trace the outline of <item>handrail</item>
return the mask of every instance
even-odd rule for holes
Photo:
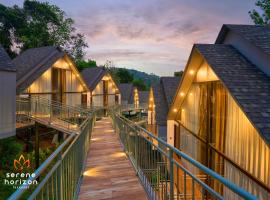
[[[66,104],[64,104],[60,102],[49,99],[43,97],[32,95],[34,96],[29,97],[32,99],[38,99],[38,100],[48,104],[51,105],[56,105],[64,108],[68,108],[82,113],[88,114],[88,112],[84,111],[85,110],[78,106],[73,106]],[[24,97],[23,99],[25,99]]]
[[[35,173],[35,175],[34,177],[30,176],[26,182],[21,185],[24,186],[29,186],[28,182],[31,181],[31,182],[37,179],[47,168],[52,162],[66,146],[70,141],[74,138],[75,134],[71,134],[48,158],[42,163],[34,173]],[[9,200],[13,200],[17,199],[25,192],[27,187],[21,187],[15,191],[8,199]]]
[[[236,168],[238,169],[253,181],[255,182],[263,188],[268,192],[270,192],[270,187],[269,187],[260,180],[258,179],[250,173],[244,169],[244,168],[240,166],[234,161],[227,156],[222,152],[216,148],[211,144],[209,142],[209,148],[214,151],[220,156],[231,164]],[[176,121],[177,124],[182,127],[187,131],[193,136],[204,144],[207,144],[206,140],[205,140],[196,134],[194,133],[189,129],[183,125],[180,121]]]
[[[48,99],[40,97],[32,96],[25,98],[21,97],[17,97],[16,104],[17,102],[17,110],[18,114],[22,113],[32,119],[41,123],[45,123],[49,125],[55,124],[54,126],[64,129],[68,131],[76,129],[79,131],[83,126],[87,119],[91,113],[79,107],[72,107],[74,106],[65,105],[60,102],[52,101]]]
[[[52,106],[56,106],[60,107],[64,109],[69,109],[77,112],[82,113],[86,115],[90,113],[86,111],[85,110],[78,106],[73,106],[61,103],[62,102],[58,102],[53,100],[38,96],[24,97],[18,97],[17,95],[16,101],[29,102],[29,100],[38,100],[38,101],[43,103],[44,104]]]
[[[45,170],[49,170],[46,175],[41,181],[27,199],[34,199],[38,196],[43,199],[43,194],[47,197],[44,199],[49,199],[57,197],[57,199],[66,199],[63,197],[69,193],[69,197],[73,196],[74,197],[77,186],[80,182],[82,175],[83,166],[85,161],[89,146],[89,139],[91,136],[92,128],[93,123],[95,119],[95,112],[83,124],[82,133],[78,135],[74,133],[70,135],[39,167],[34,173],[35,175],[34,177],[30,176],[27,181],[18,188],[7,200],[15,200],[20,199],[27,189],[32,184],[28,184],[39,178]],[[64,187],[68,180],[72,180],[73,184],[69,183],[68,188]],[[48,187],[53,187],[52,193],[48,194]],[[55,176],[57,176],[57,182],[53,184],[50,183],[55,180]],[[56,163],[48,169],[48,167],[54,162],[52,161],[56,161]]]
[[[125,122],[127,126],[134,127],[138,130],[139,130],[145,133],[151,138],[155,139],[158,143],[162,145],[170,151],[170,150],[174,152],[176,154],[180,156],[197,168],[220,182],[225,186],[240,196],[246,199],[250,199],[254,200],[257,199],[257,198],[248,192],[231,182],[212,170],[190,157],[188,155],[169,144],[165,142],[165,141],[154,135],[153,134],[142,127],[137,125],[137,124],[127,119],[116,113],[111,112],[113,115],[119,119]]]

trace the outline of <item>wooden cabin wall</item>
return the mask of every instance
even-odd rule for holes
[[[111,106],[116,104],[115,98],[116,92],[115,87],[112,80],[109,80],[108,85],[108,105]]]
[[[31,94],[32,93],[37,94],[37,93],[43,98],[45,98],[51,100],[51,94],[47,94],[52,92],[52,79],[51,72],[52,72],[51,68],[50,68],[41,75],[38,79],[34,81],[26,91]]]
[[[52,98],[52,94],[51,96],[52,90],[52,70],[51,68],[46,71],[29,86],[27,90],[26,88],[26,93],[30,94],[33,97],[39,97],[43,99],[47,99],[50,101]],[[41,109],[41,107],[39,108],[35,107],[38,105],[35,104],[37,103],[33,102],[31,104],[31,110],[36,111]],[[48,115],[50,114],[50,110],[48,106],[47,107],[43,106],[42,109],[44,112],[45,113]],[[39,105],[37,106],[41,106],[42,105]]]
[[[193,83],[182,104],[179,108],[180,116],[179,120],[180,124],[178,141],[180,149],[203,164],[211,168],[245,189],[263,199],[270,199],[269,193],[263,187],[258,185],[252,178],[245,174],[230,162],[233,162],[257,179],[269,187],[270,185],[270,149],[229,93],[221,83],[220,81],[211,81],[207,82]],[[194,174],[200,174],[199,170],[183,160],[183,164]],[[237,199],[233,194],[225,189],[226,199]],[[211,148],[209,144],[219,151],[223,153],[227,158],[222,157]]]
[[[72,71],[68,70],[66,72],[66,103],[67,105],[76,106],[81,105],[81,93],[83,90],[83,88],[80,82],[76,76]]]
[[[63,91],[64,100],[62,103],[73,106],[76,106],[81,105],[81,94],[83,90],[83,87],[81,83],[74,73],[70,68],[66,68],[68,69],[63,69],[65,74],[65,78],[64,83],[65,87],[65,91]],[[26,89],[25,93],[31,94],[33,96],[39,96],[46,99],[51,100],[52,98],[53,87],[52,82],[52,72],[53,68],[51,68],[46,71],[36,80],[32,83],[28,89]],[[34,106],[33,104],[32,107]]]
[[[243,168],[248,171],[261,181],[265,183],[270,187],[270,148],[264,141],[243,112],[239,107],[230,94],[228,94],[227,120],[226,129],[225,154]],[[259,187],[245,175],[236,170],[234,166],[227,162],[225,162],[225,177],[234,182],[241,185],[243,187],[248,188],[252,185],[256,196],[260,197],[260,199],[270,199],[270,194],[263,190]],[[233,199],[233,195],[227,191],[226,194],[228,199]]]
[[[104,90],[104,82],[105,81],[101,80],[96,87],[92,93],[92,106],[104,106],[104,100],[105,96],[104,95],[107,95],[108,101],[108,106],[111,106],[116,104],[116,95],[118,95],[118,99],[119,105],[121,102],[121,98],[119,94],[117,94],[116,90],[116,86],[114,86],[114,84],[112,80],[108,80],[108,90],[107,94],[105,94],[103,90]]]
[[[103,81],[100,81],[97,85],[95,89],[93,90],[92,95],[92,106],[96,107],[97,106],[103,106]]]

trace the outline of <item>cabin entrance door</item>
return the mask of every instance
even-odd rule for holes
[[[108,82],[109,81],[105,80],[103,82],[103,106],[106,107],[108,106]]]
[[[81,103],[83,107],[87,107],[87,94],[86,93],[82,93],[81,98]]]
[[[119,105],[119,94],[115,94],[115,105]]]

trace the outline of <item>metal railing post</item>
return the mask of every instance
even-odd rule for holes
[[[58,190],[57,191],[57,195],[58,199],[63,199],[61,198],[62,196],[62,191],[63,193],[62,188],[62,163],[61,159],[62,161],[62,156],[61,151],[58,156],[58,163],[60,160],[61,164],[58,166],[57,173],[57,186]]]
[[[173,200],[174,198],[174,174],[173,159],[173,151],[170,147],[168,150],[169,150],[169,161],[170,177],[170,200]]]
[[[37,103],[38,103],[36,99],[35,104],[35,113],[34,111],[35,115],[37,115]]]
[[[49,98],[48,100],[49,109],[50,117],[50,121],[51,123],[52,115],[52,104],[50,104]]]
[[[138,139],[139,135],[135,129],[135,157],[134,155],[135,159],[136,169],[136,173],[138,173]]]

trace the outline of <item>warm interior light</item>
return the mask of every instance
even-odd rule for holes
[[[183,108],[182,111],[185,111]]]
[[[194,95],[192,94],[194,93],[189,93],[190,96]]]
[[[191,76],[192,75],[194,74],[194,70],[190,70],[189,72]]]
[[[177,112],[177,109],[175,108],[172,110],[175,112]]]
[[[109,77],[108,76],[104,76],[103,79],[103,80],[108,81],[109,79]]]
[[[184,96],[184,93],[182,92],[181,91],[180,96]]]

